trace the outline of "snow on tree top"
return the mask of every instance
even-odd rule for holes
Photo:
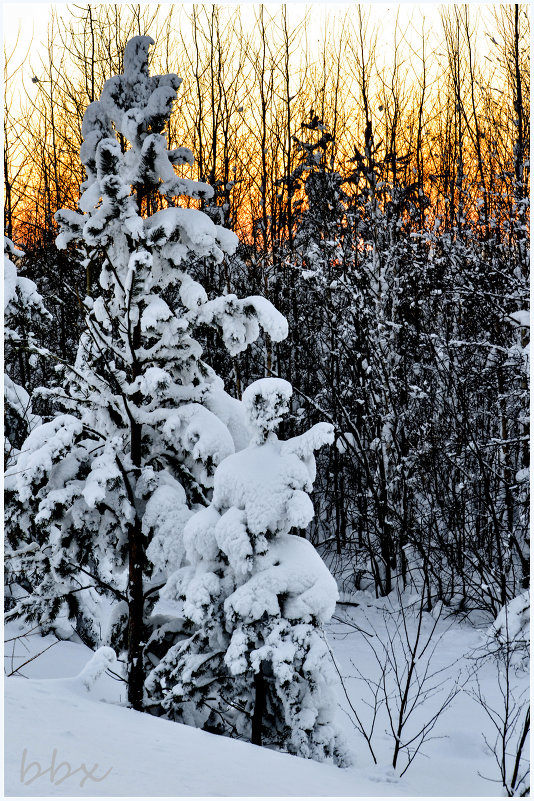
[[[89,212],[97,206],[101,196],[115,197],[112,190],[115,183],[119,192],[129,194],[129,185],[159,188],[160,193],[169,196],[186,195],[197,198],[212,197],[213,189],[206,184],[176,176],[173,166],[186,163],[191,165],[194,160],[192,152],[187,148],[181,147],[168,150],[166,138],[160,134],[171,115],[177,91],[183,79],[174,74],[150,76],[148,68],[148,50],[153,41],[149,36],[138,36],[127,42],[124,57],[124,73],[111,77],[105,82],[100,99],[90,104],[86,110],[82,124],[83,141],[80,151],[80,158],[86,169],[88,179],[82,186],[84,193],[80,201],[81,211]],[[115,130],[127,139],[131,146],[123,155],[115,138]]]
[[[150,127],[155,132],[159,132],[170,113],[172,105],[181,82],[181,78],[174,74],[155,76],[149,76],[148,63],[148,48],[155,42],[148,36],[133,37],[127,44],[124,53],[124,73],[114,76],[106,81],[101,97],[102,108],[121,133],[130,139],[133,123],[138,127],[137,136],[147,132]]]
[[[275,308],[271,302],[262,296],[249,296],[246,300],[249,305],[252,306],[262,327],[267,331],[274,342],[278,342],[284,340],[288,335],[288,323],[285,317]]]
[[[44,307],[42,297],[37,290],[36,284],[31,280],[18,274],[16,265],[10,259],[7,254],[9,254],[14,257],[19,256],[23,256],[24,252],[20,250],[6,237],[4,237],[4,279],[3,283],[4,291],[4,311],[7,325],[7,319],[10,314],[17,314],[17,310],[9,307],[18,302],[28,309],[32,309],[47,317],[49,314]]]
[[[43,424],[32,431],[25,442],[25,450],[21,453],[17,466],[16,482],[19,495],[22,501],[27,500],[33,493],[32,481],[37,483],[51,470],[53,462],[61,455],[66,454],[78,436],[82,433],[83,427],[82,422],[70,414],[58,415],[51,421]]]
[[[115,652],[112,648],[103,646],[99,648],[89,660],[79,674],[75,677],[73,681],[82,685],[85,690],[89,691],[94,685],[99,677],[110,667],[116,662],[116,656]]]
[[[487,633],[487,638],[490,643],[494,640],[505,652],[510,650],[512,657],[512,663],[518,667],[522,666],[526,667],[528,663],[529,648],[530,608],[530,591],[526,590],[503,606]]]
[[[123,61],[124,65],[124,73],[135,76],[139,74],[149,75],[148,70],[148,50],[150,46],[154,44],[154,40],[149,36],[137,36],[129,40],[125,48]]]
[[[270,432],[275,431],[289,408],[289,403],[293,392],[291,384],[284,379],[276,378],[264,378],[256,381],[249,385],[243,394],[242,400],[245,408],[250,428],[254,433],[255,441],[259,443],[263,442]]]

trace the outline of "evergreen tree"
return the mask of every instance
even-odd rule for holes
[[[24,257],[24,253],[13,245],[10,239],[4,237],[4,399],[5,409],[4,466],[8,467],[14,460],[24,440],[34,426],[39,422],[39,418],[33,413],[30,395],[33,385],[31,374],[38,359],[39,346],[38,333],[50,316],[46,308],[34,282],[18,273],[16,264],[12,259]]]
[[[281,442],[275,432],[289,408],[292,386],[282,379],[265,378],[255,382],[244,391],[243,400],[252,437],[249,447],[226,458],[216,470],[212,503],[189,520],[183,533],[189,564],[172,575],[162,593],[168,600],[183,601],[184,614],[194,630],[189,638],[173,646],[147,679],[149,693],[169,717],[213,731],[249,739],[254,743],[275,746],[301,756],[344,764],[348,759],[333,720],[329,655],[321,627],[332,616],[337,598],[337,584],[309,541],[290,532],[292,528],[304,529],[314,516],[309,494],[315,475],[314,451],[333,440],[333,426],[321,422],[302,435]]]
[[[61,385],[49,391],[64,412],[30,432],[11,477],[14,489],[8,515],[8,534],[14,546],[33,544],[24,570],[31,590],[11,613],[48,625],[65,615],[90,646],[108,645],[127,652],[128,698],[134,708],[142,708],[146,643],[162,620],[149,617],[157,589],[181,562],[180,531],[193,510],[208,503],[216,466],[226,457],[247,444],[248,435],[240,403],[225,393],[222,381],[204,360],[194,330],[214,326],[232,356],[258,337],[261,324],[275,341],[287,335],[287,321],[261,296],[241,300],[231,294],[209,300],[202,286],[189,276],[189,261],[202,257],[216,264],[237,247],[237,236],[212,222],[200,209],[177,207],[175,197],[210,198],[211,187],[181,177],[174,168],[194,162],[191,151],[183,147],[168,149],[164,133],[181,80],[174,74],[150,77],[148,67],[149,36],[130,39],[124,52],[124,73],[106,81],[100,100],[90,103],[83,118],[81,157],[88,179],[81,185],[80,212],[61,210],[56,215],[61,231],[56,242],[60,249],[75,243],[87,250],[89,266],[101,263],[98,296],[84,298],[85,326],[74,365],[64,368]]]
[[[8,471],[5,483],[5,501],[8,508],[11,498],[11,485],[10,476],[23,443],[31,430],[41,423],[40,417],[34,413],[31,394],[34,384],[33,376],[39,356],[43,351],[39,344],[39,333],[50,318],[34,282],[20,274],[19,269],[24,253],[13,245],[12,241],[4,237],[4,439],[4,469]],[[12,543],[8,539],[5,549],[5,586],[6,608],[12,608],[18,597],[25,594],[26,581],[21,561],[12,547]]]

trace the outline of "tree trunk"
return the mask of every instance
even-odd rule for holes
[[[130,500],[135,510],[135,519],[128,529],[129,572],[128,585],[128,701],[135,710],[143,709],[144,666],[143,668],[144,608],[143,571],[145,558],[142,525],[142,521],[137,512],[134,493]],[[130,446],[131,461],[136,469],[136,479],[141,465],[142,424],[131,420]],[[139,347],[141,342],[140,327],[138,322],[133,332],[132,342],[135,353]],[[133,374],[136,378],[141,372],[139,363],[134,359]],[[134,403],[139,403],[141,399],[133,395]]]
[[[257,745],[262,745],[262,725],[265,707],[265,699],[266,697],[265,682],[261,664],[259,670],[255,675],[254,679],[255,699],[254,711],[252,718],[252,724],[251,743]]]
[[[141,520],[137,515],[135,520],[129,528],[128,536],[129,558],[128,605],[128,701],[135,710],[143,710],[143,696],[144,676],[142,652],[143,648],[143,621],[144,609],[143,586],[143,550]]]

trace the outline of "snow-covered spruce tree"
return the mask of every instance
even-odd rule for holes
[[[163,597],[184,601],[184,615],[196,629],[190,638],[174,645],[146,680],[150,695],[169,717],[209,730],[284,749],[298,755],[319,760],[332,759],[340,766],[349,761],[333,720],[331,660],[321,627],[332,615],[338,595],[336,583],[308,539],[289,533],[292,528],[305,529],[315,513],[309,495],[315,475],[314,451],[333,440],[333,426],[321,422],[302,435],[281,442],[275,432],[289,408],[292,386],[282,379],[266,378],[252,383],[242,395],[253,440],[248,448],[226,458],[216,469],[212,504],[189,519],[183,535],[189,564],[172,575],[162,593]]]
[[[19,258],[25,255],[5,236],[4,243],[4,402],[5,406],[4,425],[4,463],[5,469],[14,461],[22,443],[33,427],[39,422],[39,418],[32,412],[30,393],[33,383],[29,374],[32,370],[37,359],[38,344],[35,331],[43,326],[44,321],[50,316],[34,282],[18,273],[16,264],[8,257]]]
[[[201,256],[216,263],[235,250],[237,238],[196,209],[173,206],[175,196],[209,197],[211,187],[179,177],[173,167],[194,162],[188,148],[169,149],[162,131],[170,115],[181,80],[174,74],[150,77],[148,67],[149,36],[130,39],[124,52],[124,73],[106,81],[100,100],[90,104],[83,118],[81,157],[88,178],[81,187],[80,212],[62,210],[56,214],[61,230],[56,242],[61,249],[73,242],[86,247],[96,265],[101,260],[98,297],[85,297],[86,327],[81,339],[75,364],[64,370],[62,386],[51,391],[65,412],[30,433],[12,475],[17,491],[8,514],[11,538],[38,544],[26,568],[34,589],[13,612],[46,624],[63,614],[91,646],[109,645],[127,652],[128,698],[135,708],[143,707],[144,647],[156,624],[149,616],[158,588],[182,562],[181,531],[192,510],[208,504],[215,468],[224,458],[249,442],[240,403],[225,393],[222,381],[202,359],[202,349],[193,336],[196,327],[215,326],[231,354],[240,352],[259,335],[261,324],[275,341],[287,336],[287,323],[268,301],[256,296],[241,300],[231,294],[208,301],[204,288],[188,275],[188,260]]]
[[[41,420],[32,407],[31,391],[35,385],[34,375],[38,358],[40,335],[49,315],[34,282],[19,274],[17,265],[13,259],[21,259],[25,254],[13,245],[12,241],[5,237],[4,242],[4,394],[4,469],[7,473],[5,484],[5,505],[10,506],[11,492],[9,476],[25,439],[33,428],[40,424]],[[5,609],[13,608],[19,595],[25,595],[25,581],[17,551],[8,537],[5,543]]]

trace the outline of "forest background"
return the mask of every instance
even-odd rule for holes
[[[424,592],[428,610],[440,603],[460,613],[478,609],[494,619],[502,605],[528,587],[528,482],[529,74],[529,7],[510,4],[481,9],[472,5],[434,7],[431,28],[400,6],[395,23],[381,28],[372,6],[354,6],[326,14],[318,27],[314,5],[297,17],[291,6],[162,6],[115,5],[51,7],[45,46],[38,58],[19,41],[6,44],[4,114],[4,233],[26,252],[18,268],[36,283],[51,314],[33,334],[63,361],[73,362],[84,320],[79,299],[91,294],[99,268],[89,254],[56,250],[56,210],[75,207],[84,175],[78,157],[83,113],[109,76],[121,72],[124,44],[133,35],[151,34],[154,41],[152,70],[184,77],[176,111],[167,130],[169,149],[183,143],[193,150],[197,163],[186,175],[210,183],[216,190],[211,201],[189,201],[238,234],[242,245],[218,268],[199,264],[199,278],[210,296],[263,294],[288,318],[290,335],[283,343],[272,343],[266,335],[244,354],[230,358],[213,332],[205,331],[204,351],[236,398],[256,378],[275,374],[294,385],[293,407],[282,432],[287,437],[322,419],[334,423],[337,441],[320,454],[314,496],[316,519],[306,534],[327,561],[344,593],[366,588],[381,596],[409,583]],[[13,379],[30,393],[49,384],[55,365],[20,349],[12,363]],[[33,411],[45,417],[53,413],[46,398],[33,397]],[[24,437],[24,420],[18,432],[9,441],[18,448]]]

